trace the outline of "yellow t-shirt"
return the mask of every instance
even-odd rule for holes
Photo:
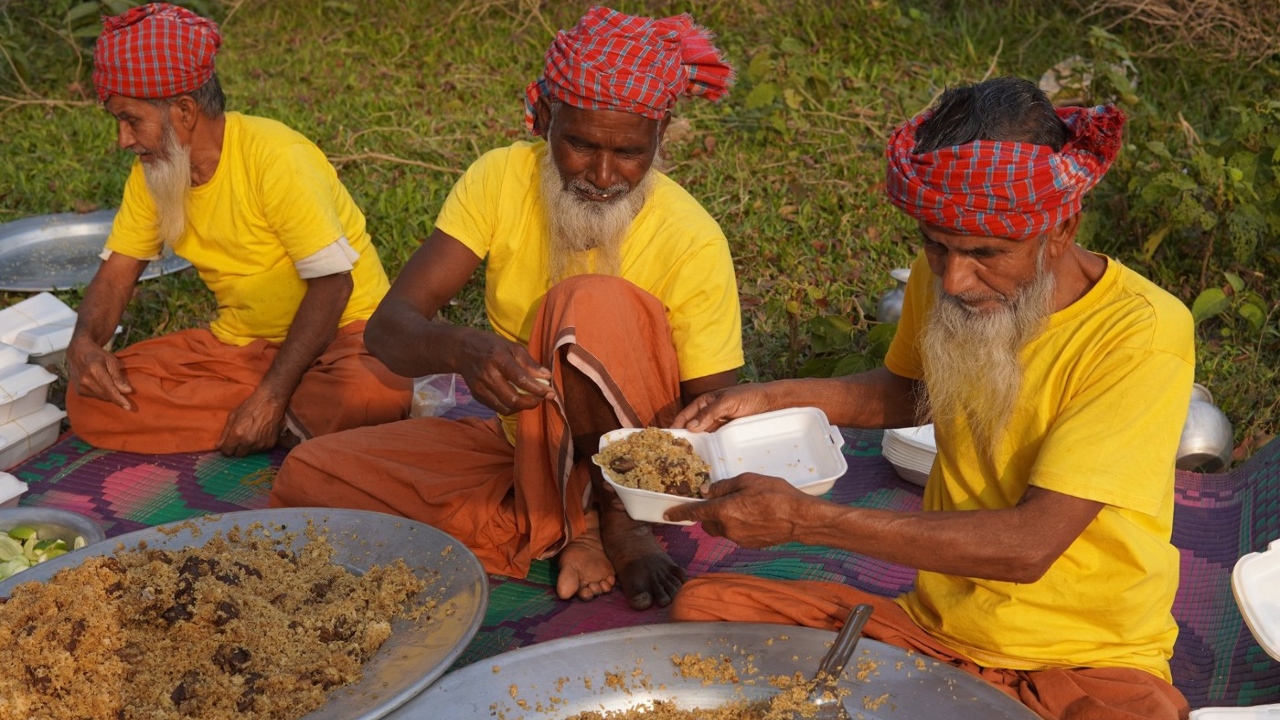
[[[1014,417],[992,457],[976,452],[963,422],[934,427],[939,451],[923,496],[927,512],[1010,508],[1018,502],[1029,485],[1105,503],[1099,515],[1036,583],[1023,584],[919,572],[914,589],[897,600],[916,622],[940,640],[983,666],[1027,670],[1075,666],[1140,668],[1170,681],[1169,661],[1178,629],[1171,610],[1179,578],[1179,552],[1171,543],[1175,458],[1194,377],[1193,323],[1185,305],[1144,278],[1110,259],[1103,277],[1082,299],[1051,316],[1045,331],[1022,350],[1025,379]],[[885,362],[890,371],[915,380],[923,377],[915,340],[933,300],[934,276],[922,255],[912,269],[900,325]]]
[[[338,326],[369,317],[389,288],[389,282],[365,227],[365,220],[323,153],[305,137],[277,121],[227,112],[221,157],[211,180],[191,190],[186,203],[187,227],[174,246],[175,253],[191,262],[216,298],[219,313],[209,328],[220,341],[242,347],[261,337],[275,343],[283,342],[308,286],[298,275],[294,263],[345,237],[359,256],[352,271],[353,291]],[[106,248],[137,259],[153,258],[161,252],[154,201],[146,186],[140,161],[134,163]]]
[[[622,249],[621,276],[660,300],[665,308],[683,381],[739,368],[743,363],[740,310],[735,275],[727,240],[716,222],[682,187],[654,169],[657,176],[650,197],[632,223]],[[534,317],[549,286],[548,260],[550,240],[540,188],[538,163],[547,151],[545,142],[522,142],[488,152],[478,159],[455,185],[437,217],[436,228],[458,240],[486,261],[485,298],[488,319],[496,334],[523,345],[528,343]]]

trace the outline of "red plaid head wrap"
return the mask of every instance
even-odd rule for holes
[[[118,16],[103,18],[104,28],[95,46],[93,78],[99,101],[104,103],[113,95],[145,99],[169,98],[196,90],[207,82],[214,73],[214,59],[222,40],[216,23],[182,8],[164,3],[153,3],[132,9]]]
[[[1069,138],[1060,152],[1046,146],[1020,142],[980,141],[938,149],[931,153],[915,154],[916,131],[933,113],[927,110],[898,128],[891,137],[887,149],[887,192],[893,204],[916,219],[959,233],[1023,240],[1039,236],[1080,211],[1083,196],[1101,180],[1119,151],[1125,115],[1119,108],[1111,105],[1090,108],[1066,107],[1055,110],[1069,130]]]
[[[559,32],[547,52],[544,76],[530,83],[526,90],[526,127],[537,133],[535,109],[537,100],[544,94],[584,110],[606,109],[634,113],[656,120],[666,116],[681,95],[702,96],[714,101],[724,96],[734,81],[734,72],[714,46],[710,32],[695,24],[688,14],[660,19],[631,16],[598,6],[591,9],[570,32]]]

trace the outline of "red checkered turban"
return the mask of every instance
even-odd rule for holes
[[[1080,211],[1083,196],[1101,180],[1119,151],[1125,114],[1113,105],[1089,108],[1069,107],[1055,109],[1069,130],[1069,138],[1060,152],[1038,144],[981,140],[921,154],[914,153],[916,131],[933,113],[928,110],[901,126],[891,136],[887,150],[887,192],[891,201],[908,215],[956,233],[1024,240],[1041,235]]]
[[[734,81],[734,72],[712,43],[712,36],[706,29],[694,24],[689,14],[660,19],[631,16],[598,6],[591,9],[570,32],[559,32],[547,53],[544,76],[530,83],[526,90],[526,127],[537,133],[535,109],[537,100],[544,94],[584,110],[608,109],[638,114],[657,120],[667,115],[681,95],[702,96],[714,101],[724,96]]]
[[[132,9],[118,16],[103,18],[104,28],[95,46],[93,78],[99,101],[104,102],[114,95],[146,99],[169,98],[196,90],[207,82],[214,74],[214,59],[222,40],[216,23],[182,8],[164,3],[153,3]]]

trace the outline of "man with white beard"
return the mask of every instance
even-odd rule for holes
[[[688,581],[672,606],[672,619],[780,622],[835,629],[859,602],[875,606],[866,636],[913,650],[981,677],[1048,719],[1186,718],[1188,703],[1172,685],[1169,664],[1178,628],[1171,611],[1178,580],[1179,554],[1171,544],[1175,456],[1193,379],[1194,357],[1191,315],[1178,300],[1113,260],[1075,244],[1082,196],[1102,178],[1119,149],[1124,116],[1116,107],[1054,108],[1033,83],[1010,77],[946,91],[936,106],[898,128],[889,142],[887,190],[893,203],[917,221],[924,250],[912,268],[902,316],[884,367],[861,375],[740,386],[702,396],[678,415],[675,426],[708,431],[733,418],[786,407],[816,405],[841,427],[896,428],[933,420],[938,453],[923,495],[923,511],[910,513],[840,505],[803,494],[781,479],[749,474],[710,485],[707,500],[667,511],[669,520],[700,521],[706,531],[752,548],[792,542],[836,547],[917,568],[915,588],[893,600],[834,583],[772,580],[736,575],[708,575]]]
[[[737,287],[727,240],[715,221],[686,191],[653,167],[676,98],[689,94],[715,100],[726,94],[733,75],[704,31],[686,15],[661,19],[634,17],[596,6],[571,31],[559,33],[546,55],[545,73],[526,88],[526,124],[541,140],[493,150],[474,163],[456,184],[437,217],[435,230],[409,261],[369,323],[368,345],[390,368],[407,376],[460,373],[475,398],[500,414],[494,420],[425,418],[341,433],[302,445],[287,458],[272,487],[272,505],[352,507],[401,514],[439,527],[465,543],[491,572],[523,578],[535,558],[556,557],[558,596],[588,600],[619,585],[635,609],[668,605],[685,575],[658,546],[647,525],[631,520],[590,461],[602,433],[621,427],[667,426],[684,403],[704,392],[732,385],[743,360]],[[465,285],[484,260],[486,310],[493,332],[431,321]]]
[[[137,155],[97,273],[86,290],[68,352],[67,410],[75,433],[95,446],[147,454],[217,450],[238,456],[348,428],[402,419],[408,411],[411,384],[366,352],[363,325],[390,286],[361,215],[322,152],[310,141],[278,122],[225,111],[225,98],[213,66],[221,38],[214,22],[172,5],[156,2],[107,19],[95,49],[94,79],[100,101],[117,122],[119,146]],[[120,319],[144,268],[167,248],[191,261],[216,298],[219,310],[209,329],[187,330],[141,342],[112,355],[103,349]]]

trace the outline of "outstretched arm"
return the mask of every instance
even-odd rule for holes
[[[278,354],[259,385],[249,397],[231,413],[224,428],[218,447],[224,454],[238,457],[274,447],[279,440],[289,402],[306,371],[333,339],[353,288],[353,282],[349,271],[308,279],[305,294]]]
[[[876,428],[904,427],[916,424],[916,404],[921,387],[918,382],[895,374],[883,367],[872,371],[844,377],[784,380],[768,383],[739,385],[703,394],[683,409],[676,418],[673,426],[698,431],[710,431],[737,417],[793,407],[816,407],[824,411],[831,423],[845,427]]]
[[[709,534],[724,536],[745,547],[765,547],[787,542],[834,547],[933,572],[1026,584],[1038,580],[1099,513],[1104,504],[1032,486],[1014,508],[957,512],[899,512],[844,506],[806,495],[782,479],[746,474],[710,485],[706,501],[682,505],[667,512],[669,521],[700,521]]]
[[[104,350],[103,346],[110,340],[131,297],[138,280],[148,263],[119,253],[112,253],[95,274],[88,287],[77,311],[77,322],[67,350],[67,364],[70,383],[80,395],[111,402],[126,410],[132,410],[133,406],[127,397],[133,390],[114,355]]]
[[[551,372],[534,361],[524,347],[487,331],[432,321],[440,309],[458,294],[480,264],[480,258],[460,241],[437,229],[410,258],[370,320],[364,336],[369,350],[394,372],[408,378],[439,373],[457,373],[462,375],[475,398],[498,412],[509,413],[534,407],[544,399],[554,395],[554,391],[536,379],[550,379]]]

